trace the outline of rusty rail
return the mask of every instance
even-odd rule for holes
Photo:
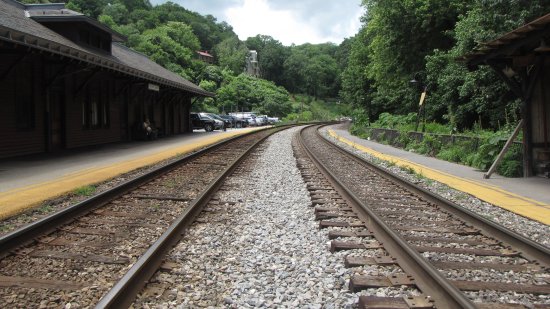
[[[395,232],[375,213],[366,205],[353,193],[347,189],[323,163],[319,161],[308,147],[301,137],[300,142],[313,162],[318,168],[327,178],[338,192],[356,209],[360,210],[371,228],[373,229],[373,233],[380,242],[384,243],[384,246],[389,253],[396,258],[398,263],[405,271],[413,276],[417,284],[423,291],[431,296],[437,306],[441,308],[478,308],[463,293],[442,276],[440,272],[428,262],[402,238]],[[329,147],[335,147],[332,143],[328,143]]]
[[[196,198],[193,202],[155,243],[138,260],[126,274],[113,287],[99,302],[95,308],[127,308],[132,304],[136,296],[154,273],[158,270],[167,252],[174,247],[184,234],[186,228],[190,226],[193,221],[207,204],[211,197],[221,186],[223,182],[246,157],[263,141],[270,136],[267,135],[248,148],[241,156],[237,158],[224,170],[222,174],[215,179],[201,195]],[[277,132],[287,127],[280,127],[273,130],[272,134]]]
[[[521,251],[524,256],[530,259],[538,261],[543,266],[550,267],[550,248],[540,244],[503,226],[495,223],[461,206],[416,185],[375,165],[370,163],[356,154],[335,145],[328,139],[317,132],[317,133],[326,144],[349,156],[367,168],[414,193],[427,201],[437,205],[468,223],[480,229],[485,235],[490,236],[503,242]]]

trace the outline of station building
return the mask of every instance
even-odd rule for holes
[[[504,35],[492,41],[483,43],[471,53],[462,58],[470,69],[474,70],[481,65],[488,65],[504,80],[512,92],[522,101],[521,114],[523,121],[523,177],[538,176],[550,177],[550,40],[550,14],[547,14]]]
[[[65,149],[136,139],[141,137],[140,127],[146,117],[164,135],[172,135],[191,131],[189,116],[193,97],[214,95],[160,66],[143,55],[124,46],[125,37],[93,19],[71,10],[64,8],[64,4],[23,4],[13,0],[0,0],[0,158],[57,151]]]

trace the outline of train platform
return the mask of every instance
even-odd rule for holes
[[[242,129],[230,129],[224,132],[219,131],[207,132],[200,130],[188,134],[172,136],[150,141],[139,141],[115,143],[80,149],[68,150],[58,153],[33,155],[0,160],[0,219],[6,218],[38,205],[47,200],[63,195],[83,186],[96,184],[136,169],[157,163],[175,156],[191,152],[228,138],[246,133],[259,128],[246,128]]]
[[[445,184],[455,189],[469,194],[489,203],[534,220],[550,225],[550,179],[541,177],[517,178],[506,178],[495,173],[488,179],[483,178],[484,172],[471,167],[453,163],[421,155],[375,142],[359,138],[349,133],[346,125],[339,124],[328,127],[328,133],[334,138],[359,150],[386,161],[391,161],[398,165],[414,169],[416,173]]]

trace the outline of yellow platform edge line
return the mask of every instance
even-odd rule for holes
[[[424,166],[395,156],[384,154],[373,149],[356,143],[338,135],[333,129],[328,129],[329,136],[358,150],[369,154],[382,160],[392,162],[399,166],[404,167],[411,168],[418,174],[430,179],[438,181],[458,190],[472,195],[484,201],[512,212],[548,225],[550,224],[550,209],[548,204],[515,194],[494,186],[459,177]]]
[[[178,146],[153,154],[138,158],[116,163],[80,170],[49,181],[18,188],[0,193],[0,219],[4,219],[20,213],[26,210],[37,206],[46,201],[71,192],[76,189],[84,186],[96,184],[113,178],[117,176],[134,170],[140,168],[152,165],[175,156],[186,154],[203,148],[220,141],[238,135],[242,135],[252,130],[244,130],[226,132],[189,144]]]

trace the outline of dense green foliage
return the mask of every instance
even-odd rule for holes
[[[379,115],[385,112],[404,114],[416,112],[420,91],[427,85],[426,114],[429,120],[448,124],[459,129],[471,128],[476,122],[486,128],[497,129],[501,124],[515,122],[519,113],[519,102],[490,68],[482,67],[478,70],[470,72],[457,59],[473,50],[479,43],[491,40],[550,11],[550,2],[543,0],[506,0],[363,0],[363,5],[366,9],[362,28],[353,40],[348,66],[342,74],[342,97],[356,106],[363,108],[371,121],[377,119]],[[414,85],[410,83],[413,78],[421,82]]]
[[[274,116],[281,117],[289,113],[291,109],[290,96],[286,89],[277,86],[272,82],[262,79],[256,78],[245,74],[241,74],[236,77],[230,79],[228,83],[224,85],[218,90],[217,94],[216,104],[220,110],[231,111],[248,111],[253,110],[262,114],[266,114]]]
[[[337,119],[345,115],[350,115],[351,113],[349,105],[336,101],[319,99],[306,95],[295,95],[291,98],[292,104],[292,112],[283,119],[286,121],[302,121],[325,120],[332,120]]]

